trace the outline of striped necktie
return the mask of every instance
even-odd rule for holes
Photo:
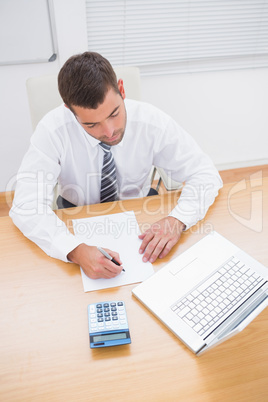
[[[101,182],[101,187],[100,202],[108,202],[118,200],[117,192],[117,188],[116,169],[113,156],[111,150],[111,146],[107,145],[103,143],[99,143],[99,147],[100,146],[104,152],[103,165],[102,169]]]

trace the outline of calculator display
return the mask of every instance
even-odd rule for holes
[[[115,333],[111,334],[99,335],[93,336],[93,342],[100,342],[112,340],[122,339],[126,339],[127,337],[126,333],[124,332],[120,333]]]

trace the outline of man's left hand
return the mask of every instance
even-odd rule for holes
[[[157,258],[164,258],[170,251],[173,247],[179,240],[182,232],[185,226],[182,222],[175,218],[170,216],[162,219],[156,222],[145,232],[141,235],[139,237],[142,241],[139,251],[142,255],[144,252],[143,261],[145,262],[149,261],[153,263]]]

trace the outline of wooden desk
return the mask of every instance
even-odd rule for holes
[[[79,267],[73,264],[67,264],[47,256],[36,246],[25,238],[13,224],[8,216],[0,219],[1,229],[1,324],[0,401],[185,401],[267,401],[268,383],[268,309],[262,312],[243,332],[199,357],[195,357],[181,342],[132,296],[131,290],[135,285],[87,293],[83,292]],[[228,238],[268,267],[267,241],[268,237],[268,178],[247,183],[247,189],[231,184],[225,186],[204,220],[184,234],[181,241],[167,258],[154,264],[156,270],[201,238],[212,228]],[[131,345],[95,350],[89,348],[87,313],[87,304],[110,299],[123,299],[126,303],[132,341]],[[163,216],[175,205],[177,196],[171,192],[162,197],[153,197],[123,202],[107,211],[108,205],[98,205],[57,212],[67,222],[74,217],[119,212],[123,209],[136,211],[138,223],[143,227]],[[250,221],[250,210],[253,217]]]

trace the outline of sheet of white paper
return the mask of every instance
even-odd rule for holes
[[[109,279],[91,279],[85,275],[81,268],[82,279],[85,292],[113,287],[140,282],[146,279],[154,273],[154,271],[151,263],[142,261],[142,255],[138,252],[141,241],[138,237],[140,232],[134,212],[133,210],[121,213],[73,220],[73,226],[75,235],[83,240],[87,244],[109,249],[118,252],[122,261],[125,271],[116,277]]]

